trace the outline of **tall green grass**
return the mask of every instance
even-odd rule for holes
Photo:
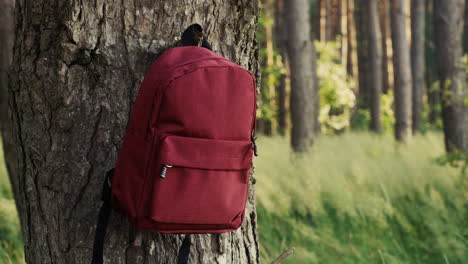
[[[13,197],[4,162],[2,141],[0,137],[0,264],[15,264],[24,263],[23,250],[23,245],[18,217]]]
[[[397,145],[391,135],[379,136],[363,132],[332,136],[321,135],[310,153],[300,156],[293,155],[289,150],[289,141],[283,138],[259,138],[260,155],[256,160],[256,191],[262,263],[269,263],[288,247],[296,247],[296,252],[284,263],[380,263],[384,264],[399,263],[436,263],[449,264],[468,263],[468,179],[457,170],[436,165],[434,159],[444,153],[441,134],[429,133],[424,136],[418,136],[406,145]],[[0,264],[23,263],[23,248],[17,214],[3,161],[0,145]]]
[[[346,134],[339,136],[321,136],[310,153],[300,156],[293,155],[289,150],[289,142],[283,138],[259,138],[260,155],[256,160],[256,191],[262,263],[268,263],[289,247],[295,247],[297,252],[284,263],[380,263],[384,264],[399,263],[468,263],[468,190],[467,177],[463,178],[458,170],[437,166],[433,160],[444,153],[441,134],[429,133],[424,136],[417,136],[406,145],[396,144],[391,135],[381,136],[363,132]]]

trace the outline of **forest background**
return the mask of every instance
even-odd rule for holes
[[[468,7],[463,1],[410,0],[310,0],[304,9],[309,11],[308,22],[292,30],[296,16],[287,11],[287,0],[262,0],[257,33],[261,79],[257,116],[257,129],[259,156],[255,161],[257,209],[262,263],[270,263],[282,252],[294,246],[295,252],[284,263],[465,263],[468,258],[468,97],[466,75],[468,68],[468,28],[466,22]],[[5,166],[0,151],[0,263],[24,263],[23,246],[17,213]],[[296,46],[303,44],[296,31],[300,32],[314,44],[298,55]]]

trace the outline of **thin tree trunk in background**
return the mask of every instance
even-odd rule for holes
[[[368,38],[369,44],[369,63],[370,67],[369,78],[369,85],[371,90],[370,94],[371,124],[371,129],[375,132],[379,133],[382,129],[381,120],[381,105],[382,81],[382,61],[381,40],[381,36],[378,13],[378,2],[375,0],[367,0],[367,6],[369,23],[368,24],[368,30],[369,34]]]
[[[422,119],[423,93],[425,85],[425,33],[425,0],[412,0],[411,15],[411,34],[412,32],[411,51],[412,79],[413,80],[412,99],[412,129],[413,133],[419,132],[421,129]]]
[[[348,0],[340,0],[340,22],[341,40],[340,38],[341,46],[341,62],[342,66],[346,68],[348,64],[347,59],[348,61],[349,47],[349,40],[348,42],[349,37],[348,26],[347,27],[348,17],[347,19],[348,13],[348,5],[347,7]]]
[[[319,17],[318,15],[319,25],[319,31],[317,35],[319,36],[319,40],[322,42],[326,42],[327,40],[326,22],[327,10],[328,0],[318,0],[318,5],[319,13],[318,11]]]
[[[12,54],[12,49],[14,33],[13,26],[13,18],[14,0],[0,0],[0,48],[1,46],[0,55],[0,127],[1,131],[5,124],[7,117],[7,104],[6,95],[8,80],[8,70],[11,64]]]
[[[390,20],[389,11],[390,13],[389,5],[387,0],[380,0],[379,3],[380,24],[382,35],[381,44],[382,42],[382,81],[383,85],[382,88],[382,92],[386,94],[392,89],[393,85],[393,72],[392,49],[390,29]]]
[[[358,87],[359,81],[359,75],[358,62],[356,36],[356,28],[354,16],[354,0],[347,0],[347,16],[348,48],[347,71],[348,74],[353,77],[356,83],[354,88],[356,92]]]
[[[314,140],[314,131],[317,119],[317,114],[314,105],[317,98],[317,88],[314,82],[314,75],[313,71],[316,71],[313,60],[315,55],[314,46],[312,42],[309,18],[309,4],[308,0],[286,0],[287,8],[288,32],[289,39],[288,48],[288,53],[291,69],[291,101],[290,105],[291,111],[292,130],[291,135],[291,143],[292,147],[295,152],[302,152],[307,150],[312,144]]]
[[[395,108],[395,135],[397,140],[401,142],[405,142],[411,137],[412,121],[412,117],[411,112],[412,108],[411,104],[412,100],[411,89],[412,82],[411,77],[410,51],[407,39],[407,28],[406,24],[407,20],[406,1],[402,0],[393,0],[391,7],[392,38],[394,69],[394,76],[395,82],[394,86]]]
[[[332,17],[333,1],[336,1],[334,0],[325,0],[325,41],[329,41],[334,39],[330,36],[333,36],[332,30],[333,32]]]
[[[406,5],[406,22],[405,24],[406,28],[407,40],[410,45],[412,39],[411,26],[412,25],[411,18],[411,6],[412,0],[404,0]],[[411,60],[411,57],[410,58]]]
[[[341,19],[340,15],[341,15],[340,11],[341,7],[341,0],[328,0],[327,17],[326,22],[327,20],[327,41],[336,41],[337,37],[342,35],[341,34]]]
[[[275,20],[274,28],[275,46],[279,53],[281,57],[281,62],[286,69],[289,62],[287,60],[287,52],[288,38],[287,25],[285,5],[285,0],[275,0],[275,12],[274,16]],[[287,120],[288,116],[286,100],[287,96],[287,70],[279,77],[277,88],[278,119],[278,130],[281,135],[285,135],[287,130]]]
[[[16,5],[15,39],[12,72],[8,92],[9,118],[8,135],[3,139],[11,144],[5,146],[5,155],[21,221],[27,264],[89,264],[105,172],[114,166],[133,102],[145,73],[160,53],[174,44],[174,40],[189,24],[196,23],[207,26],[206,31],[215,51],[248,69],[258,76],[255,37],[258,7],[258,1],[204,1],[190,2],[178,0],[170,1],[83,1],[64,0],[58,1],[41,0],[31,1],[19,0]],[[106,263],[118,264],[153,263],[174,263],[181,236],[146,232],[132,229],[126,219],[118,213],[113,213],[109,224],[104,252]],[[247,209],[242,227],[234,232],[218,235],[195,235],[189,263],[259,263],[259,255],[253,185],[250,185]]]
[[[325,37],[325,41],[330,41],[332,34],[333,36],[332,30],[333,32],[332,19],[332,15],[333,1],[335,0],[324,0],[325,8],[325,29],[324,33]]]
[[[426,59],[432,59],[432,61],[426,62],[426,73],[427,93],[429,108],[429,122],[434,126],[438,126],[438,121],[440,117],[440,93],[438,85],[432,85],[437,79],[437,73],[435,59],[434,60],[435,55],[429,55],[428,57],[426,53]],[[434,14],[434,0],[426,0],[426,9],[425,11],[428,17],[432,18],[432,23],[426,23],[426,34],[432,33],[433,37],[435,35],[434,32],[435,19]],[[426,38],[425,43],[426,41],[425,49],[427,54],[428,53],[435,50],[434,45],[435,47],[434,37],[430,38],[431,39]]]
[[[287,134],[286,133],[288,128],[288,118],[287,103],[286,105],[287,99],[287,79],[288,77],[286,73],[282,74],[279,78],[277,89],[277,93],[278,113],[278,133],[283,136]],[[287,67],[288,61],[284,60],[282,62],[285,67],[286,69]]]
[[[358,90],[360,99],[364,106],[364,108],[368,108],[369,104],[370,97],[369,78],[369,65],[368,48],[369,50],[368,41],[368,18],[366,4],[366,0],[356,0],[355,9],[355,17],[357,32],[357,52],[358,58],[359,80],[359,86]]]
[[[464,23],[464,0],[446,0],[444,1],[434,1],[434,21],[437,68],[438,72],[442,103],[442,116],[444,129],[445,145],[448,152],[463,151],[468,151],[468,108],[467,101],[468,91],[466,83],[465,66],[462,62],[463,49],[462,44],[462,38]]]
[[[319,89],[320,85],[319,86],[320,81],[319,80],[317,71],[318,67],[317,60],[318,60],[318,56],[316,52],[314,43],[312,41],[312,45],[311,55],[309,59],[311,61],[312,69],[312,87],[313,108],[314,106],[313,114],[312,119],[313,117],[313,129],[315,133],[313,137],[317,137],[321,132],[321,125],[319,121],[320,103]],[[313,40],[313,36],[314,34],[312,31],[311,33],[311,40]],[[290,71],[291,66],[287,69]]]
[[[468,5],[465,0],[464,22],[463,39],[463,54],[467,54],[468,52],[468,22],[467,24],[468,16]]]
[[[324,42],[331,41],[336,41],[337,37],[342,35],[342,0],[319,0],[319,10],[318,14],[319,14],[320,27],[319,37],[320,41]]]

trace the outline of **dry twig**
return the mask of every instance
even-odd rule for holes
[[[295,248],[293,247],[288,249],[284,252],[271,263],[272,264],[279,264],[288,257],[294,253]]]

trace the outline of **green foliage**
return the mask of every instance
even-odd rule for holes
[[[281,56],[275,51],[273,55],[275,63],[269,66],[264,64],[261,69],[262,75],[260,91],[260,101],[259,108],[257,112],[257,117],[272,122],[276,119],[278,114],[277,105],[277,96],[276,91],[270,92],[270,87],[276,87],[278,84],[281,77],[287,73],[284,66],[281,62]],[[265,50],[263,48],[260,52],[260,57],[267,56],[264,54]]]
[[[3,158],[3,148],[1,144],[1,138],[0,140],[0,264],[15,264],[24,263],[23,250],[23,245],[19,221],[8,178]]]
[[[267,41],[273,41],[267,39],[266,32],[266,27],[270,26],[271,27],[273,23],[273,17],[267,15],[262,7],[259,14],[259,20],[256,35],[257,40],[260,44],[259,55],[259,60],[262,64],[261,69],[262,76],[261,80],[260,89],[259,106],[257,110],[257,118],[261,119],[269,123],[274,123],[277,117],[278,113],[276,101],[277,97],[275,90],[270,89],[276,87],[281,77],[285,75],[286,71],[281,59],[281,55],[273,48],[273,62],[271,65],[267,65],[266,61],[267,61],[268,52],[266,46]]]
[[[382,130],[385,132],[392,132],[394,128],[395,120],[393,106],[394,97],[392,91],[388,91],[388,94],[381,94],[381,114]],[[364,131],[369,129],[371,120],[370,110],[366,107],[364,102],[362,100],[358,100],[358,106],[355,110],[351,117],[351,129],[356,130]]]
[[[466,175],[468,171],[468,152],[464,152],[458,151],[451,153],[445,154],[441,156],[436,159],[437,164],[441,165],[442,166],[451,166],[449,167],[460,169],[462,175]]]
[[[311,26],[315,25],[316,21],[313,20],[319,15],[319,1],[317,0],[310,0],[309,3],[310,6],[309,11],[309,18]],[[318,32],[313,32],[316,34],[318,34]]]
[[[393,91],[388,91],[388,93],[386,94],[382,94],[381,97],[381,112],[382,118],[381,116],[382,127],[383,131],[387,131],[392,132],[394,128],[395,121],[395,117],[393,107],[394,98]]]
[[[12,193],[8,179],[7,172],[4,164],[3,155],[3,150],[1,142],[1,137],[0,139],[0,198],[11,199],[9,200],[13,199],[13,197]]]
[[[428,132],[424,135],[417,135],[405,145],[397,144],[390,133],[381,136],[363,132],[354,132],[336,136],[323,136],[318,138],[313,152],[298,157],[290,152],[287,139],[277,138],[260,138],[258,142],[264,149],[256,160],[256,191],[262,263],[268,263],[289,247],[296,247],[296,253],[287,259],[286,263],[464,263],[468,257],[468,183],[462,179],[458,169],[439,166],[432,161],[445,152],[441,133]]]
[[[357,107],[352,115],[350,122],[350,123],[352,130],[363,131],[368,130],[370,126],[370,112],[368,109]],[[360,105],[359,102],[358,105]]]
[[[438,103],[432,105],[428,103],[429,104],[423,104],[423,110],[422,114],[423,118],[423,129],[425,130],[429,128],[436,129],[442,129],[443,126],[441,117],[442,107],[440,100]],[[428,92],[431,93],[438,93],[439,91],[439,81],[435,81],[428,85]],[[435,112],[436,119],[434,123],[430,123],[430,117],[431,111]]]
[[[326,42],[328,43],[315,42],[316,47],[319,55],[318,66],[317,72],[319,79],[320,108],[319,119],[323,132],[328,133],[332,133],[341,132],[348,128],[352,110],[355,105],[356,99],[352,89],[354,85],[354,80],[347,75],[346,69],[341,63],[338,42]]]
[[[268,23],[272,23],[272,21],[267,19],[265,16],[265,12],[262,4],[262,8],[260,8],[259,12],[257,28],[256,35],[256,39],[259,43],[263,43],[266,41],[265,30],[265,25]]]

